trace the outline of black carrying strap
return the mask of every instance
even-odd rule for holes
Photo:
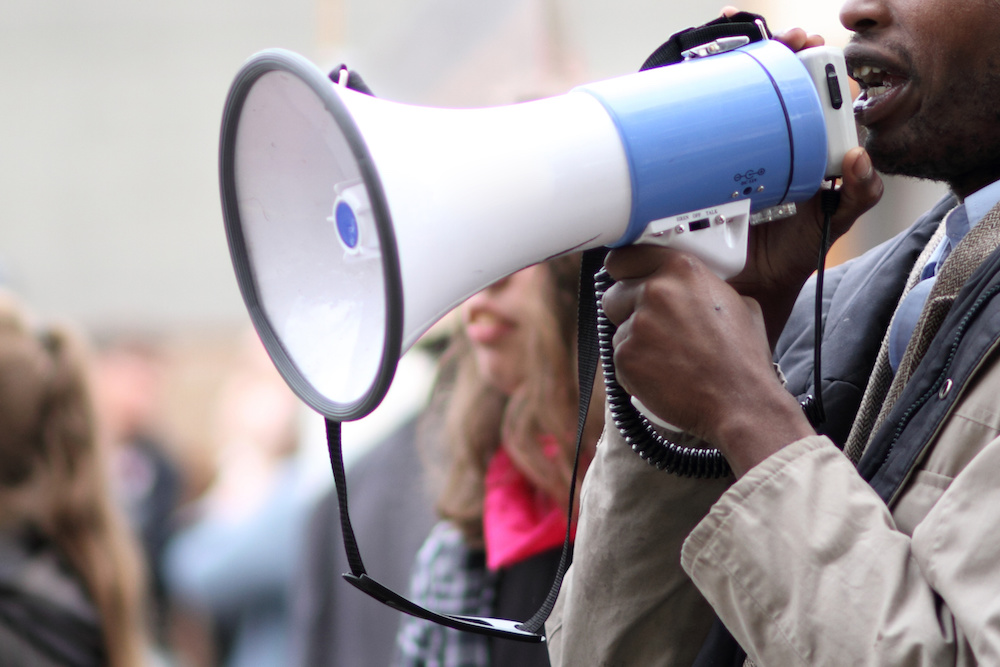
[[[346,76],[346,80],[342,83],[348,88],[371,96],[375,95],[359,74],[355,71],[351,70],[344,64],[339,64],[328,73],[328,78],[335,83],[340,84],[343,76]]]
[[[366,572],[350,519],[345,469],[343,460],[341,422],[326,419],[326,427],[328,451],[337,494],[340,515],[342,535],[349,566],[352,574],[358,577],[365,576]]]
[[[688,50],[722,38],[743,36],[748,38],[750,43],[771,37],[764,18],[759,15],[748,12],[739,12],[730,17],[721,17],[697,28],[689,28],[675,34],[651,54],[642,65],[640,71],[677,63],[683,60],[683,53]]]
[[[345,550],[351,572],[343,575],[345,580],[377,600],[401,612],[456,629],[481,634],[529,642],[539,642],[544,640],[544,636],[519,628],[521,622],[494,618],[441,614],[422,607],[384,586],[367,575],[360,553],[349,516],[347,488],[343,460],[340,422],[326,419],[327,442],[337,495]]]
[[[343,575],[348,582],[381,602],[402,612],[460,630],[523,641],[544,641],[543,627],[554,606],[566,571],[572,559],[571,520],[567,522],[567,529],[559,564],[551,589],[537,612],[526,622],[502,619],[442,614],[425,609],[382,585],[367,575],[350,519],[346,479],[342,449],[341,422],[326,419],[328,449],[338,501],[344,546],[351,572]],[[594,275],[601,268],[607,249],[599,248],[583,253],[581,268],[580,303],[578,314],[578,326],[580,333],[578,361],[578,373],[580,385],[580,405],[575,459],[570,490],[568,516],[572,517],[582,440],[599,359],[597,339],[597,310]]]
[[[572,546],[571,535],[576,486],[583,437],[592,397],[592,391],[598,365],[600,361],[597,326],[597,308],[595,274],[602,268],[607,249],[603,247],[583,252],[580,273],[578,317],[578,366],[579,402],[578,425],[574,463],[571,480],[567,514],[568,518],[566,534],[559,564],[550,590],[540,609],[520,627],[531,632],[541,631],[554,606],[566,572],[572,560]]]

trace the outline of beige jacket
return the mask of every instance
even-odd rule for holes
[[[639,459],[612,429],[606,432],[584,484],[576,555],[547,628],[553,665],[576,666],[691,665],[712,622],[708,601],[758,666],[825,665],[1000,665],[1000,403],[1000,367],[995,349],[961,397],[890,511],[828,439],[817,436],[796,442],[769,458],[737,482],[681,479],[655,470]]]

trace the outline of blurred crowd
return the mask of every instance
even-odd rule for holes
[[[340,576],[349,569],[342,541],[339,508],[323,440],[315,438],[317,419],[287,388],[253,330],[235,333],[207,355],[185,355],[168,339],[135,335],[101,335],[41,320],[17,297],[0,291],[0,563],[0,583],[27,581],[0,606],[0,662],[6,665],[109,665],[113,667],[289,667],[423,665],[548,665],[545,647],[464,634],[410,618],[353,590]],[[347,430],[349,496],[357,540],[375,579],[437,611],[525,619],[539,606],[550,586],[565,534],[578,398],[574,368],[577,258],[565,258],[527,269],[483,290],[408,353],[428,359],[434,375],[414,384],[419,398],[391,417],[378,441],[354,444]],[[601,425],[599,408],[585,435],[584,466],[590,460]],[[200,383],[182,382],[184,369],[198,368]]]

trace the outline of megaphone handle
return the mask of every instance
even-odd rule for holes
[[[641,457],[655,467],[683,476],[702,478],[724,477],[732,471],[720,450],[685,447],[660,434],[648,418],[636,406],[633,399],[617,382],[613,359],[612,339],[617,327],[605,317],[600,300],[614,282],[606,270],[602,269],[595,276],[596,288],[597,328],[609,409],[616,426],[624,438]],[[832,217],[839,205],[839,191],[832,187],[821,191],[821,209],[825,217],[816,274],[814,341],[814,393],[799,402],[811,424],[818,428],[826,421],[822,398],[821,354],[823,331],[823,292],[826,257],[829,249]]]
[[[598,271],[603,269],[604,258],[608,251],[607,247],[598,247],[583,252],[581,262],[578,307],[578,367],[579,401],[578,424],[574,460],[569,491],[566,532],[560,559],[554,579],[546,598],[536,613],[521,626],[526,630],[539,632],[554,608],[565,574],[572,560],[572,518],[574,514],[576,483],[579,473],[579,464],[583,438],[591,401],[594,382],[600,358],[598,336],[598,300],[595,277]]]
[[[614,282],[606,270],[602,269],[595,276],[596,288],[595,301],[598,314],[597,330],[609,410],[615,425],[626,441],[639,456],[659,469],[685,477],[706,478],[724,477],[732,473],[728,463],[719,449],[686,447],[660,434],[649,420],[635,408],[630,395],[617,382],[613,359],[612,338],[617,328],[604,314],[600,300]]]

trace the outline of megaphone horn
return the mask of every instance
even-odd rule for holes
[[[696,251],[721,276],[735,275],[745,263],[747,229],[753,214],[810,198],[838,168],[844,153],[857,142],[843,57],[837,48],[808,49],[797,56],[779,42],[763,40],[721,53],[582,86],[562,95],[508,106],[474,109],[427,108],[378,99],[336,84],[305,58],[284,50],[269,50],[252,57],[237,74],[225,106],[220,153],[220,180],[227,237],[241,292],[266,348],[289,385],[312,408],[337,422],[362,418],[380,404],[400,357],[434,322],[467,297],[508,274],[554,256],[592,248],[650,241]]]

